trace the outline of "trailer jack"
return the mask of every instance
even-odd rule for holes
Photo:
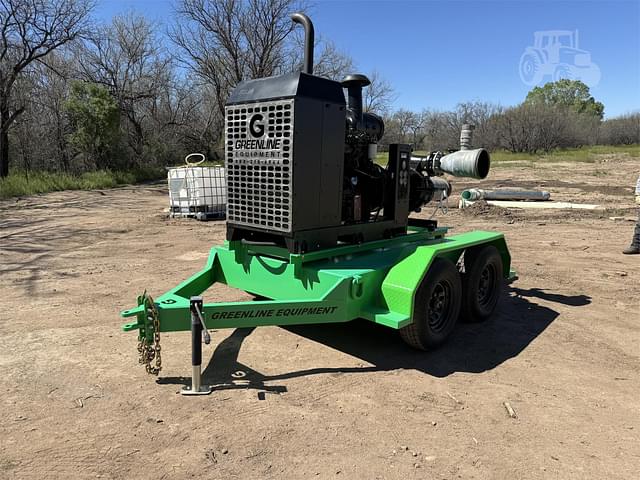
[[[202,385],[201,380],[202,348],[202,340],[206,344],[210,344],[210,335],[206,327],[202,313],[203,299],[199,296],[190,297],[191,325],[192,365],[192,384],[181,389],[181,395],[207,395],[211,393],[213,389],[208,385]]]

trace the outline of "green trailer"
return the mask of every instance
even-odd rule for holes
[[[446,237],[447,228],[427,226],[409,226],[408,233],[400,237],[353,245],[347,245],[305,254],[291,254],[284,248],[229,241],[212,249],[205,268],[154,300],[146,293],[138,298],[138,307],[121,312],[123,317],[135,317],[135,321],[122,325],[125,331],[138,330],[140,361],[150,373],[157,374],[161,369],[160,333],[191,330],[193,338],[193,385],[183,393],[210,392],[200,382],[201,348],[200,332],[212,329],[347,322],[361,318],[398,330],[403,339],[412,347],[425,350],[437,347],[445,341],[458,321],[480,321],[489,317],[496,307],[503,282],[512,278],[511,259],[503,235],[495,232],[475,231]],[[233,302],[214,301],[202,304],[202,299],[216,282],[248,292],[255,297],[253,301]]]
[[[225,156],[226,244],[212,249],[205,268],[154,301],[147,293],[138,298],[138,307],[122,312],[123,317],[136,317],[122,328],[138,331],[140,361],[149,373],[158,374],[161,368],[160,333],[192,330],[192,387],[183,389],[184,394],[210,393],[210,389],[201,384],[202,340],[210,342],[209,329],[347,322],[360,317],[396,330],[410,346],[427,351],[444,343],[458,321],[480,321],[490,317],[496,307],[504,280],[512,278],[511,259],[502,233],[477,231],[451,236],[434,221],[409,218],[432,200],[443,207],[452,190],[444,175],[482,179],[490,172],[490,154],[483,148],[472,149],[473,124],[462,125],[459,151],[434,151],[425,156],[414,155],[412,144],[388,144],[388,163],[384,166],[375,163],[378,142],[384,137],[384,120],[372,112],[364,112],[362,90],[372,82],[363,74],[348,74],[341,82],[313,75],[314,29],[309,17],[296,12],[291,19],[305,28],[304,65],[302,71],[241,82],[230,94],[225,107]],[[254,301],[203,303],[209,287],[219,282],[254,295]]]

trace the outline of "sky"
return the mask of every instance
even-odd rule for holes
[[[359,72],[366,73],[376,70],[391,83],[396,91],[395,108],[447,110],[464,101],[481,100],[508,106],[520,103],[533,86],[525,83],[521,74],[520,61],[526,49],[534,45],[534,33],[553,30],[578,30],[578,47],[590,53],[589,67],[574,67],[572,59],[565,63],[565,71],[589,84],[594,97],[605,104],[605,118],[640,110],[640,0],[615,1],[489,0],[466,1],[446,0],[400,1],[337,1],[321,0],[315,2],[308,13],[314,24],[316,34],[333,41],[339,49],[353,57]],[[163,25],[173,22],[174,0],[99,0],[96,14],[99,20],[108,21],[115,15],[134,10]],[[558,68],[558,62],[546,62],[550,72]],[[540,85],[553,79],[549,74],[541,79]]]

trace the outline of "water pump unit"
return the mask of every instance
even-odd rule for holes
[[[192,385],[182,390],[186,395],[210,392],[201,382],[202,331],[208,344],[208,328],[218,328],[344,322],[361,317],[397,330],[406,342],[417,349],[432,349],[444,342],[458,320],[477,321],[490,317],[497,305],[504,280],[513,278],[507,246],[501,233],[477,231],[446,237],[447,228],[439,227],[435,221],[409,217],[428,202],[449,196],[451,187],[442,174],[483,179],[489,174],[490,158],[486,149],[470,149],[472,127],[462,128],[460,151],[446,154],[437,151],[423,157],[413,156],[410,144],[390,144],[388,162],[384,167],[376,163],[377,145],[384,133],[383,118],[363,110],[363,91],[370,83],[366,76],[352,73],[339,82],[313,75],[314,26],[306,15],[296,12],[291,19],[305,27],[304,67],[301,72],[244,81],[232,91],[225,108],[225,161],[227,180],[227,242],[213,248],[205,268],[155,300],[146,293],[138,298],[138,306],[121,313],[136,320],[123,326],[124,330],[138,330],[140,360],[148,372],[157,374],[161,369],[160,332],[192,330]],[[204,303],[203,296],[216,281],[240,289],[256,297],[256,301]]]

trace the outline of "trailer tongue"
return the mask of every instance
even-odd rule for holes
[[[489,172],[490,158],[486,149],[470,150],[471,128],[462,131],[463,149],[446,155],[436,151],[424,157],[412,157],[410,145],[390,144],[389,162],[384,168],[374,163],[377,142],[385,131],[382,118],[362,111],[362,88],[370,83],[364,75],[350,75],[341,83],[312,75],[313,25],[302,13],[291,18],[306,28],[305,72],[248,81],[236,86],[226,107],[227,242],[212,249],[205,268],[155,300],[145,293],[138,298],[138,306],[121,314],[136,320],[123,326],[124,331],[138,330],[140,362],[150,374],[158,374],[161,369],[160,332],[192,330],[192,384],[183,394],[204,394],[212,391],[201,383],[201,335],[208,344],[210,329],[345,322],[361,317],[400,331],[402,338],[413,347],[426,350],[437,347],[446,340],[458,320],[479,321],[490,317],[497,305],[503,281],[512,277],[510,256],[502,233],[477,231],[446,237],[447,228],[438,227],[435,221],[408,219],[410,212],[433,200],[442,202],[452,190],[448,182],[438,176],[445,173],[484,179]],[[203,296],[214,283],[222,283],[257,296],[257,301],[203,303]],[[343,88],[348,89],[348,103],[343,96]]]

